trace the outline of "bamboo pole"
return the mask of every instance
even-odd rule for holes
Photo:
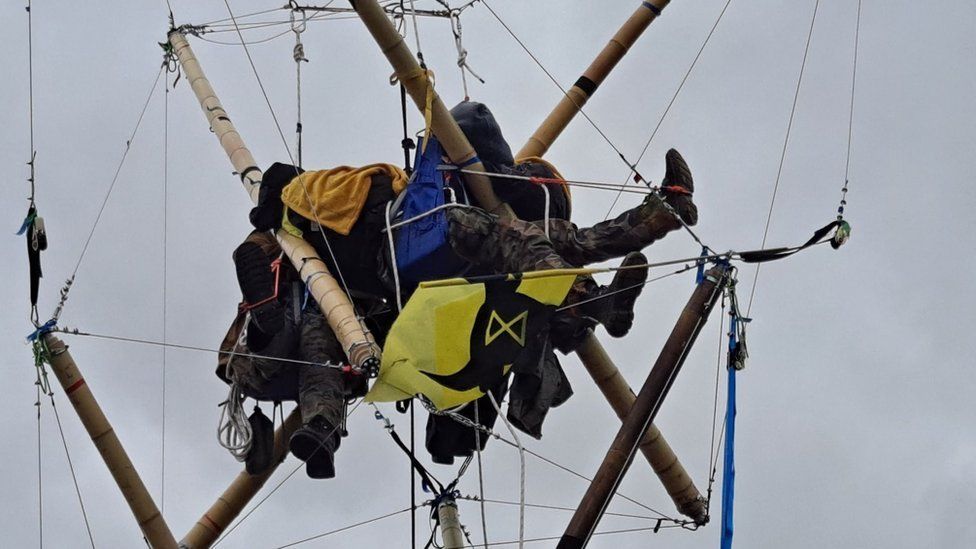
[[[516,157],[543,156],[584,104],[641,35],[668,4],[671,0],[655,0],[650,2],[643,2],[627,20],[530,138]],[[702,525],[708,521],[708,514],[703,497],[658,428],[652,424],[641,440],[640,448],[680,512]],[[591,331],[576,352],[585,367],[619,418],[625,418],[636,397],[634,393],[597,338]]]
[[[207,511],[201,517],[180,542],[181,549],[203,549],[212,545],[262,487],[286,457],[288,452],[288,441],[291,435],[301,424],[301,416],[297,407],[285,419],[275,433],[272,465],[263,473],[253,476],[242,470],[231,484]]]
[[[176,549],[177,545],[172,533],[99,405],[64,343],[52,334],[47,332],[43,337],[50,354],[50,364],[62,387],[122,493],[147,541],[153,549]]]
[[[276,235],[283,251],[298,271],[343,347],[352,366],[368,369],[378,368],[380,351],[370,333],[363,328],[348,297],[335,279],[328,271],[313,247],[304,240],[279,229]],[[212,129],[231,162],[252,202],[257,204],[263,174],[222,106],[185,37],[178,29],[169,33],[169,41]]]
[[[394,69],[396,75],[417,106],[429,121],[430,127],[452,162],[458,165],[463,165],[470,171],[485,171],[474,150],[434,88],[430,73],[419,65],[413,54],[384,11],[375,0],[353,0],[352,5]],[[514,217],[509,208],[497,198],[487,176],[468,173],[464,179],[479,204],[488,211],[504,217]]]
[[[697,337],[728,281],[729,267],[720,265],[709,270],[688,301],[597,472],[587,490],[557,547],[561,549],[581,549],[587,545],[605,510],[634,457],[639,443],[659,410]]]
[[[652,0],[643,2],[627,20],[569,90],[564,95],[556,107],[547,117],[515,157],[519,158],[544,155],[552,144],[586,103],[610,72],[623,57],[647,28],[670,2],[670,0]]]
[[[640,440],[639,449],[651,466],[675,504],[678,511],[701,525],[708,522],[708,511],[703,497],[660,430],[652,422]],[[590,332],[576,352],[582,363],[609,403],[620,420],[625,420],[636,398],[634,393],[597,338]]]
[[[463,530],[459,518],[457,505],[453,497],[446,497],[438,503],[437,510],[443,545],[443,549],[460,549],[467,546]]]

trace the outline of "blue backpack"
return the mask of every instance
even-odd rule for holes
[[[405,292],[412,290],[419,282],[456,276],[464,270],[469,263],[455,254],[448,240],[448,223],[443,209],[399,227],[395,235],[396,262],[402,288]],[[415,157],[415,170],[403,194],[397,217],[400,221],[419,216],[447,203],[446,194],[453,192],[445,181],[444,172],[437,169],[442,163],[443,152],[439,142],[431,136],[424,149],[422,141]]]

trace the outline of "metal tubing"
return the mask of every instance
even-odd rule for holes
[[[287,456],[288,450],[288,441],[291,435],[301,424],[301,417],[297,407],[285,419],[275,433],[274,440],[273,460],[271,466],[263,473],[253,476],[242,470],[230,485],[208,510],[201,517],[180,542],[181,549],[203,549],[211,546],[257,493]]]
[[[62,387],[122,493],[147,541],[155,549],[176,549],[177,545],[172,533],[99,405],[64,343],[56,337],[49,333],[43,336],[50,355],[50,364]]]
[[[659,410],[699,333],[728,281],[728,266],[717,266],[707,272],[703,281],[698,285],[687,303],[597,472],[587,490],[558,545],[558,549],[582,549],[587,545],[613,495],[616,491],[636,453],[639,443]]]
[[[309,243],[280,229],[276,235],[284,253],[289,258],[323,312],[327,321],[345,350],[351,364],[358,367],[378,367],[380,351],[370,333],[364,330],[348,297]],[[257,165],[253,157],[222,106],[185,37],[180,31],[174,30],[169,33],[169,41],[206,116],[212,130],[219,140],[253,203],[257,204],[263,172]]]
[[[620,61],[641,35],[669,3],[671,0],[649,0],[642,3],[618,31],[574,84],[561,99],[558,105],[547,117],[515,157],[522,158],[544,155],[554,141],[568,125],[616,65]]]

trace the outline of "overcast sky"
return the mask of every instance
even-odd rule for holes
[[[854,236],[839,252],[822,246],[762,269],[749,328],[750,362],[739,378],[735,547],[967,548],[976,546],[976,428],[972,283],[976,156],[976,7],[970,1],[866,1],[862,12],[848,212]],[[162,340],[164,283],[168,342],[216,348],[240,299],[229,254],[247,232],[249,203],[183,79],[169,97],[168,185],[164,195],[164,94],[157,88],[79,272],[60,325],[100,334]],[[37,202],[49,232],[41,296],[42,321],[54,310],[60,285],[74,267],[160,64],[167,14],[164,2],[39,2],[34,3],[34,69]],[[681,150],[694,170],[701,237],[715,249],[752,249],[761,243],[814,1],[735,0],[639,166],[646,177],[659,182],[667,147]],[[219,408],[227,389],[213,374],[214,354],[171,349],[164,353],[157,347],[64,335],[83,373],[177,537],[181,537],[241,468],[214,440]],[[13,236],[26,210],[28,145],[27,18],[21,0],[0,5],[3,23],[0,159],[4,165],[2,295],[0,529],[4,548],[38,544],[37,429],[28,324],[27,267],[22,238]],[[856,1],[821,3],[769,232],[769,245],[797,244],[834,217],[845,173]],[[302,70],[306,168],[402,161],[398,91],[388,84],[389,66],[357,19],[310,23],[302,37],[309,62]],[[365,406],[354,413],[337,460],[337,479],[312,482],[300,470],[220,546],[271,548],[404,508],[409,504],[409,464]],[[625,155],[635,160],[726,0],[674,1],[595,95],[586,110]],[[487,82],[468,81],[471,98],[490,104],[514,148],[521,146],[561,94],[481,4],[462,17],[469,63]],[[571,84],[639,2],[491,1],[491,5],[562,84]],[[719,325],[714,313],[657,419],[658,424],[703,492],[706,488]],[[528,447],[585,475],[594,474],[619,423],[574,356],[562,360],[577,394],[548,418],[542,442],[521,437]],[[241,47],[190,41],[230,116],[262,166],[288,157]],[[59,386],[55,396],[97,547],[140,547],[139,529]],[[694,285],[691,273],[652,284],[642,294],[632,335],[620,341],[598,333],[633,388],[639,387]],[[44,539],[47,547],[87,547],[87,538],[51,407],[41,405]],[[628,172],[607,144],[583,119],[575,121],[547,156],[570,178],[620,182]],[[250,48],[290,147],[296,116],[294,36],[290,33]],[[452,35],[446,20],[421,21],[422,49],[448,105],[463,98]],[[711,524],[697,532],[667,530],[598,537],[591,547],[712,547],[718,545],[719,481]],[[527,456],[527,502],[575,508],[587,483]],[[408,513],[306,544],[310,547],[404,547],[410,532]],[[485,451],[486,498],[518,500],[518,454],[495,441]],[[647,464],[638,456],[620,491],[669,515],[677,513]],[[583,225],[603,219],[614,196],[603,191],[575,190],[573,219]],[[224,3],[172,0],[177,23],[199,23],[228,17]],[[529,508],[526,537],[559,536],[571,512]],[[488,504],[488,541],[517,539],[515,507]],[[689,236],[677,233],[646,251],[653,261],[697,255],[699,250]],[[476,541],[483,539],[477,504],[461,502],[461,516]],[[606,517],[601,530],[646,527],[649,519]],[[278,7],[281,1],[235,0],[237,14]],[[617,499],[611,510],[644,516],[647,510]],[[479,492],[474,468],[459,485],[465,495]],[[268,485],[285,478],[299,463],[289,458]],[[272,36],[287,26],[247,32],[249,41]],[[754,271],[741,269],[742,298],[746,301]],[[406,438],[409,421],[384,406]],[[443,481],[454,477],[456,468],[430,466]],[[234,44],[237,34],[226,32],[203,37]],[[423,119],[411,109],[410,127],[420,130]],[[287,20],[280,10],[258,20]],[[630,194],[616,211],[639,202]],[[419,536],[430,532],[420,512]]]

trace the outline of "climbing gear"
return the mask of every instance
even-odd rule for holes
[[[43,218],[38,216],[36,206],[32,203],[29,207],[27,214],[16,235],[26,235],[29,268],[31,315],[32,322],[37,325],[38,321],[36,308],[38,299],[40,279],[42,275],[40,260],[40,252],[46,250],[48,243]]]
[[[609,335],[616,338],[622,337],[628,333],[634,321],[634,305],[643,288],[648,275],[647,258],[641,252],[630,252],[621,263],[621,270],[617,271],[610,285],[591,290],[582,296],[579,310],[582,315],[593,318],[603,325]]]

